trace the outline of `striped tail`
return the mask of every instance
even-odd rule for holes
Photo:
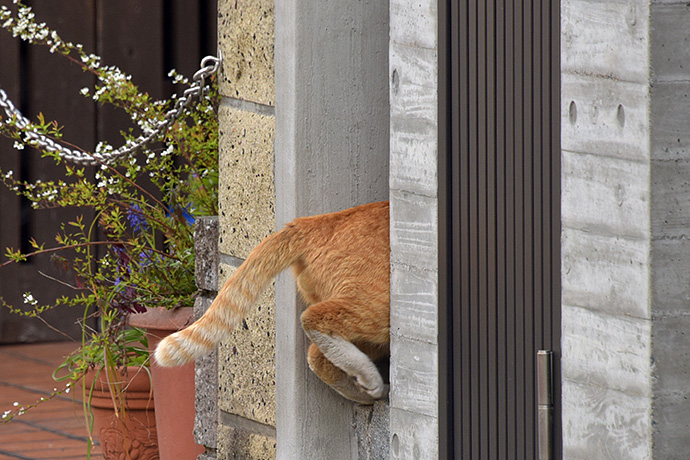
[[[297,260],[302,254],[302,245],[296,227],[291,224],[280,231],[268,237],[252,251],[244,262],[226,282],[205,314],[190,326],[163,339],[155,351],[155,360],[159,365],[167,367],[182,365],[202,357],[213,350],[218,343],[229,336],[230,332],[244,318],[266,286],[274,277]]]

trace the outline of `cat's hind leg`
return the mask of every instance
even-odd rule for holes
[[[310,369],[324,382],[345,398],[364,405],[370,405],[375,402],[375,398],[363,391],[355,382],[355,378],[349,376],[342,370],[329,361],[319,349],[316,345],[312,343],[309,348],[308,355],[308,361]]]
[[[302,315],[302,322],[305,332],[327,360],[341,370],[349,377],[354,379],[353,384],[363,393],[374,399],[379,399],[386,395],[386,387],[378,370],[370,358],[350,341],[357,336],[361,328],[362,318],[352,314],[353,307],[350,302],[339,300],[330,300],[310,306]]]

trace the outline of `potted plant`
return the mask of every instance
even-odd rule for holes
[[[130,77],[115,67],[102,65],[99,57],[85,52],[81,45],[66,42],[44,24],[37,23],[30,8],[19,2],[15,10],[0,6],[0,25],[29,43],[46,46],[97,77],[95,88],[83,88],[82,95],[124,110],[142,134],[136,136],[134,128],[123,134],[125,146],[118,150],[101,142],[93,154],[63,142],[59,124],[42,118],[30,123],[11,111],[0,112],[0,133],[13,139],[17,150],[29,146],[41,150],[45,161],[52,161],[66,172],[64,179],[27,181],[16,179],[12,171],[0,171],[0,178],[9,188],[30,201],[34,208],[89,208],[94,217],[90,220],[80,216],[63,224],[53,246],[31,240],[32,251],[24,252],[8,247],[2,268],[46,253],[71,276],[71,294],[44,303],[36,293],[25,292],[23,306],[10,305],[0,298],[0,305],[22,315],[39,316],[50,308],[82,308],[84,313],[81,348],[66,360],[56,372],[56,378],[71,381],[84,380],[85,410],[89,424],[99,389],[109,389],[117,419],[129,411],[124,396],[132,385],[122,378],[127,375],[150,377],[149,340],[154,336],[128,324],[128,317],[151,309],[184,310],[190,315],[197,291],[194,276],[193,222],[196,216],[217,214],[218,147],[217,107],[219,100],[214,78],[207,92],[201,91],[204,82],[191,82],[172,71],[170,75],[176,83],[199,90],[200,96],[192,101],[187,95],[162,101],[154,100],[135,86]],[[141,449],[142,441],[125,436],[126,449]],[[96,165],[95,175],[89,175],[83,163]],[[90,328],[86,319],[98,318],[98,327]],[[3,418],[8,420],[17,414],[8,411]],[[152,400],[161,405],[154,392]],[[193,399],[193,391],[185,396]],[[173,121],[172,112],[179,114]]]
[[[89,425],[89,442],[87,446],[87,457],[90,457],[93,441],[90,434],[96,433],[105,459],[116,458],[160,459],[152,387],[149,373],[147,341],[143,331],[132,328],[121,330],[114,339],[105,336],[95,337],[93,341],[85,344],[76,352],[66,358],[65,362],[56,369],[53,376],[56,381],[68,381],[69,387],[78,380],[84,403],[84,409]],[[103,315],[101,323],[110,323]]]

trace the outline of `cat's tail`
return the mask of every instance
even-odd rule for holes
[[[230,331],[242,321],[266,286],[275,276],[300,258],[303,246],[299,232],[294,224],[290,224],[280,231],[268,237],[252,251],[244,262],[226,282],[205,314],[190,326],[162,340],[155,351],[155,360],[159,365],[167,367],[181,365],[201,357],[213,350],[218,343],[229,336]]]

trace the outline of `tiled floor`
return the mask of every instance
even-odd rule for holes
[[[86,459],[88,433],[85,424],[78,390],[68,394],[64,394],[31,409],[24,414],[5,424],[0,423],[0,460],[65,459]],[[78,347],[75,343],[61,343],[0,346],[0,414],[14,407],[15,401],[21,405],[32,404],[53,392],[53,388],[64,388],[64,384],[53,381],[51,372],[62,362],[62,358]],[[103,460],[97,445],[90,457],[95,460]]]

